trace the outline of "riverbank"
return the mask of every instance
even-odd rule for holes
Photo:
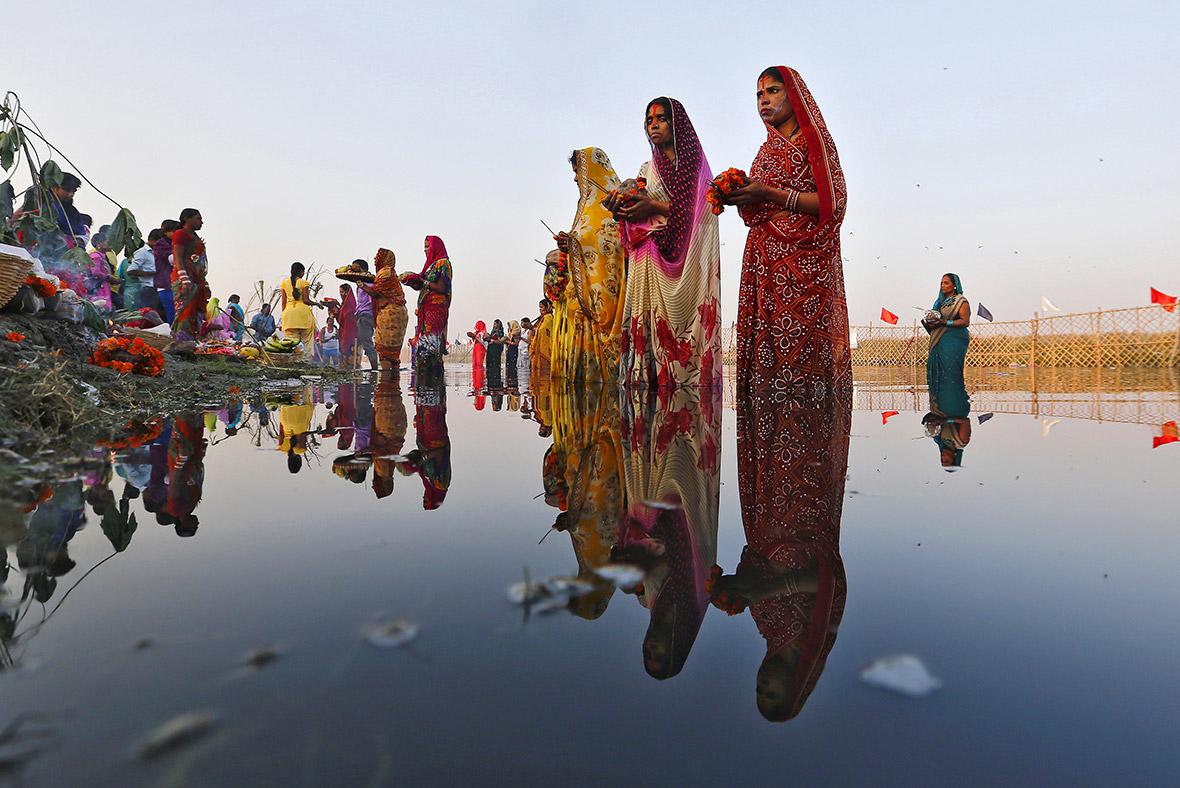
[[[49,478],[99,444],[111,444],[125,439],[129,425],[184,410],[221,408],[231,401],[249,402],[268,397],[283,397],[283,393],[313,380],[334,381],[348,378],[345,372],[292,360],[271,366],[239,357],[167,354],[164,372],[154,377],[125,374],[87,363],[94,346],[105,337],[91,328],[63,321],[29,316],[0,314],[0,498],[20,498],[22,488],[35,489],[35,483]]]

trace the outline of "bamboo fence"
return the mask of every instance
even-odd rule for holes
[[[1160,304],[1140,307],[1063,315],[1037,316],[1028,321],[988,323],[975,318],[970,327],[971,340],[966,359],[967,367],[1010,367],[1014,366],[1091,368],[1108,367],[1175,367],[1180,360],[1180,310],[1168,312]],[[915,368],[925,367],[929,343],[925,331],[916,323],[912,326],[854,326],[851,331],[855,346],[852,356],[853,366],[897,366]]]

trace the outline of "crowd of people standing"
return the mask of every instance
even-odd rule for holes
[[[717,184],[686,108],[674,98],[656,97],[645,106],[644,128],[652,153],[633,179],[621,180],[604,150],[592,147],[575,150],[569,158],[579,198],[570,229],[554,236],[558,247],[546,255],[539,317],[520,320],[520,334],[493,321],[490,331],[480,321],[467,336],[479,345],[472,364],[498,368],[503,347],[525,348],[531,379],[576,384],[619,383],[632,389],[716,387],[721,380],[720,250],[717,214],[732,205],[749,228],[739,291],[737,380],[740,391],[768,390],[813,396],[851,389],[851,357],[839,235],[846,202],[845,184],[835,146],[817,105],[799,74],[788,67],[771,67],[759,74],[755,100],[768,137],[737,186],[717,196]]]

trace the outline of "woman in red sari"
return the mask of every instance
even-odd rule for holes
[[[441,377],[443,366],[443,357],[446,353],[446,333],[452,289],[452,267],[443,241],[435,236],[427,236],[424,246],[427,261],[419,274],[404,274],[401,279],[404,284],[419,291],[417,314],[417,329],[414,339],[417,373],[422,377]]]
[[[771,722],[795,718],[815,688],[834,643],[845,605],[847,585],[839,547],[839,529],[846,476],[852,401],[846,394],[787,404],[775,403],[770,391],[748,398],[738,409],[738,447],[739,489],[743,524],[747,542],[735,574],[722,576],[716,566],[708,587],[714,604],[734,615],[747,607],[766,643],[766,654],[757,672],[756,697],[759,710]]]
[[[173,252],[172,287],[176,314],[171,328],[175,337],[182,340],[196,340],[200,334],[211,293],[206,279],[207,261],[205,243],[196,233],[203,227],[203,219],[198,209],[186,208],[180,214],[181,227],[175,231],[172,238]]]
[[[748,183],[730,194],[728,202],[736,205],[750,229],[744,255],[738,302],[738,390],[763,389],[809,395],[852,387],[847,308],[841,261],[839,233],[846,206],[846,188],[836,149],[815,101],[797,71],[781,66],[764,70],[758,81],[758,109],[769,135],[751,166]]]
[[[176,415],[168,448],[168,477],[167,508],[174,519],[176,535],[183,537],[194,536],[200,522],[194,512],[202,497],[204,476],[203,457],[207,446],[203,431],[204,423],[199,413],[188,412]]]

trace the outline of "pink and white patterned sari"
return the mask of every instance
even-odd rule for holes
[[[675,151],[675,163],[653,146],[653,158],[642,166],[638,177],[646,179],[648,195],[654,200],[672,203],[669,215],[637,224],[620,222],[620,236],[629,257],[621,350],[620,382],[632,387],[672,388],[720,385],[721,373],[720,328],[720,261],[717,217],[713,214],[705,195],[713,177],[694,129],[680,101],[660,97],[671,109]]]

